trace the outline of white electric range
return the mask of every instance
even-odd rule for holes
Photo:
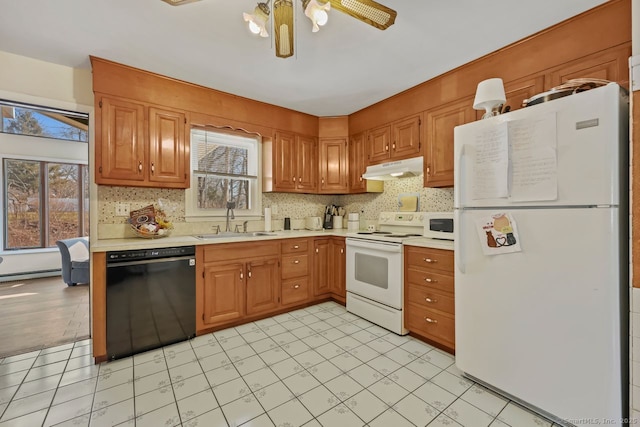
[[[403,276],[404,272],[403,241],[416,236],[422,236],[424,232],[424,214],[419,212],[381,212],[378,219],[378,230],[371,232],[363,231],[347,233],[346,246],[347,251],[346,260],[346,307],[348,311],[400,335],[408,334],[408,330],[404,328],[403,314],[404,298]]]

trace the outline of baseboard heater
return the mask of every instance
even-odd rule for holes
[[[23,280],[39,278],[46,277],[50,277],[60,275],[61,277],[61,269],[55,269],[51,270],[43,270],[30,272],[20,273],[16,273],[4,274],[0,275],[0,282],[5,282]]]

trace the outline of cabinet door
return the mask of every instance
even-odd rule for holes
[[[393,139],[391,157],[393,159],[400,159],[414,157],[420,154],[421,149],[420,138],[420,133],[421,117],[418,115],[393,123]]]
[[[391,128],[387,125],[369,131],[368,136],[369,149],[368,164],[382,163],[390,158],[390,151]]]
[[[315,138],[309,137],[298,136],[297,139],[298,142],[296,147],[297,155],[296,177],[297,179],[296,187],[299,191],[307,193],[317,191],[318,162],[317,157],[317,146]]]
[[[295,142],[295,135],[291,133],[281,132],[277,132],[275,140],[274,159],[274,186],[276,191],[292,191],[296,189],[297,175],[297,156]]]
[[[349,189],[351,193],[358,193],[366,191],[366,182],[362,176],[366,172],[367,158],[365,132],[361,132],[361,133],[351,136],[349,143]]]
[[[328,194],[345,193],[348,191],[347,144],[346,138],[336,138],[334,139],[320,139],[319,143],[320,149],[320,187],[319,192]]]
[[[509,106],[511,112],[512,111],[522,108],[523,101],[530,98],[535,95],[544,92],[544,76],[541,75],[512,81],[504,84],[506,99],[505,106]],[[485,112],[484,110],[476,110],[477,112],[476,118],[480,120]]]
[[[323,238],[314,240],[314,255],[313,266],[314,270],[313,279],[313,291],[315,296],[326,294],[330,292],[330,281],[331,279],[329,273],[330,251],[330,238]]]
[[[470,97],[431,110],[426,113],[426,134],[424,187],[453,187],[453,173],[454,161],[453,157],[454,127],[475,120],[475,111],[472,106],[474,98]]]
[[[278,262],[278,257],[262,260],[258,260],[247,263],[246,310],[248,315],[267,312],[278,308],[280,293],[280,282]]]
[[[208,326],[227,322],[232,320],[241,318],[245,314],[244,305],[244,264],[240,262],[230,263],[205,265],[204,270],[202,318],[204,324]]]
[[[129,181],[144,181],[146,173],[144,142],[145,136],[144,106],[142,105],[114,98],[103,97],[99,103],[100,113],[100,141],[96,141],[96,184],[125,184]]]
[[[346,289],[345,285],[346,281],[346,247],[344,238],[334,238],[331,239],[331,253],[332,257],[330,267],[331,280],[330,281],[330,291],[339,299],[344,300],[346,297]]]
[[[182,188],[189,187],[185,165],[189,165],[185,136],[186,115],[182,112],[173,111],[149,107],[149,137],[150,141],[149,162],[149,181],[161,183],[175,184]]]
[[[571,79],[580,78],[589,78],[602,79],[616,82],[624,87],[628,87],[628,58],[630,54],[629,48],[626,46],[619,49],[608,49],[605,51],[596,53],[562,65],[551,72],[547,89],[557,86]]]

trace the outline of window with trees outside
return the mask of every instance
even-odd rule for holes
[[[220,216],[226,214],[227,202],[235,202],[234,215],[248,216],[259,215],[260,210],[258,170],[259,148],[258,138],[224,131],[216,129],[194,128],[191,132],[191,154],[192,184],[187,197],[187,215],[204,216]]]
[[[39,153],[22,156],[15,153],[23,142],[18,136],[11,141],[13,154],[4,154],[2,159],[4,204],[4,250],[47,248],[55,246],[56,240],[89,235],[89,177],[87,165],[57,159],[64,158],[59,143],[69,148],[70,144],[81,143],[88,154],[88,114],[70,112],[0,100],[0,107],[2,114],[1,133],[32,136],[51,139],[52,149],[47,153]],[[30,144],[29,140],[25,140],[23,144]]]

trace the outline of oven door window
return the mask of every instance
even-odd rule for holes
[[[388,271],[389,267],[387,258],[363,253],[355,253],[355,279],[360,282],[368,284],[383,289],[388,289]]]

